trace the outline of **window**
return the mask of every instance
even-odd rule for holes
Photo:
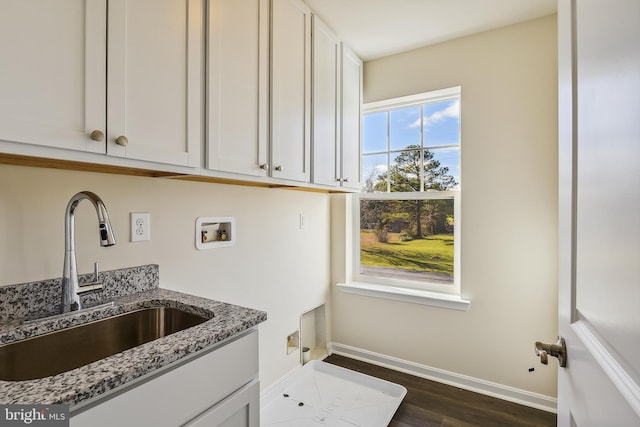
[[[363,108],[362,174],[363,190],[354,199],[354,230],[355,260],[354,273],[356,281],[450,294],[460,294],[458,274],[460,246],[459,242],[460,218],[460,87],[367,104]]]

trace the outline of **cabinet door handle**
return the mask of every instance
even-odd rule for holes
[[[275,170],[279,172],[282,172],[283,170],[283,166],[281,165],[279,165],[275,167]]]
[[[125,136],[120,136],[115,140],[116,144],[117,144],[121,146],[127,146],[128,144],[128,138]]]
[[[263,163],[259,165],[259,168],[266,171],[269,169],[269,165],[267,163]]]
[[[98,129],[94,130],[90,133],[90,138],[95,141],[103,141],[105,136],[103,132],[100,130],[96,130]]]

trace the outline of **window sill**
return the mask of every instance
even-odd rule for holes
[[[469,309],[471,302],[467,300],[463,300],[459,296],[401,287],[357,282],[352,282],[348,283],[337,283],[342,292],[359,295],[385,299],[432,306],[456,310],[465,311]]]

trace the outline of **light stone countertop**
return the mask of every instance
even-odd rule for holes
[[[163,289],[152,289],[113,298],[114,305],[110,307],[98,307],[59,317],[21,324],[8,320],[0,321],[0,343],[7,343],[147,307],[173,307],[201,315],[209,319],[203,323],[69,371],[41,379],[21,381],[0,381],[0,403],[35,404],[71,404],[71,411],[75,405],[87,401],[201,350],[241,333],[265,321],[267,317],[265,312]]]

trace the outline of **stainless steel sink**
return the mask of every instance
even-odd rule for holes
[[[202,323],[209,319],[174,308],[158,307],[138,310],[23,340],[0,347],[0,380],[9,381],[18,381],[42,378],[54,375],[74,369],[137,346]]]

